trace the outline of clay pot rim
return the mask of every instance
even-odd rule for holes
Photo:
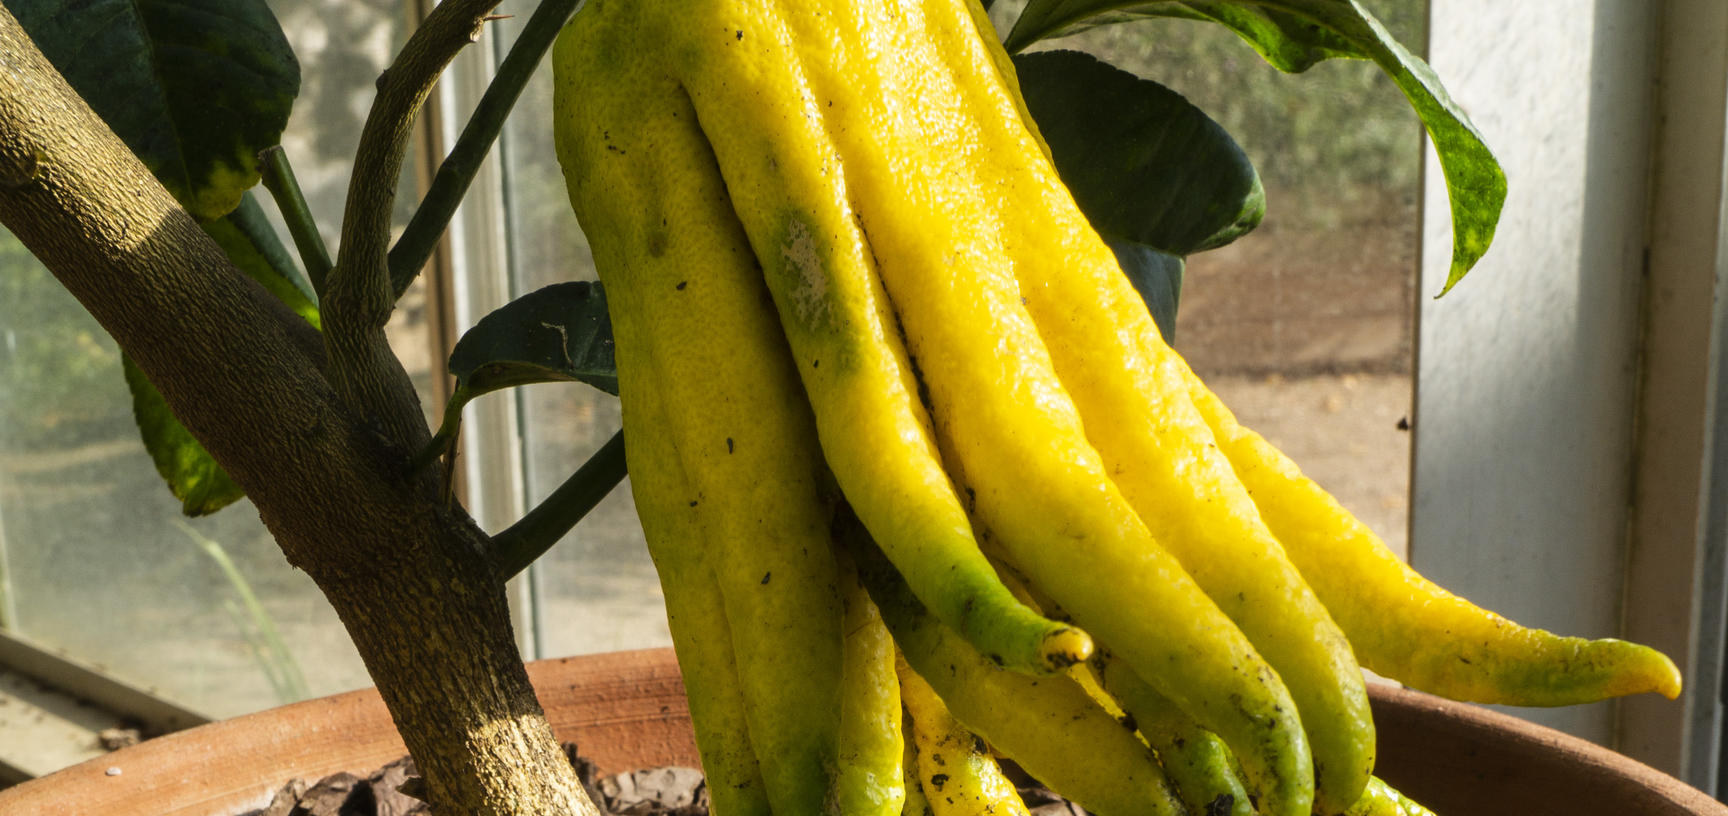
[[[151,739],[0,792],[0,814],[104,813],[119,816],[226,816],[267,805],[272,794],[293,777],[315,780],[342,770],[365,775],[407,752],[376,689],[370,687],[255,712]],[[603,775],[658,764],[698,766],[681,679],[671,648],[637,650],[530,662],[529,675],[558,739],[577,742]]]
[[[77,812],[179,816],[222,816],[266,805],[272,793],[293,776],[314,779],[343,770],[364,774],[406,753],[376,690],[369,688],[288,705],[194,728],[141,743],[1,792],[0,813],[61,813],[75,802]],[[1447,752],[1475,754],[1479,744],[1488,762],[1505,762],[1503,755],[1531,758],[1533,780],[1555,775],[1591,780],[1590,786],[1635,792],[1641,812],[1728,815],[1728,809],[1702,792],[1633,759],[1569,735],[1495,711],[1379,682],[1369,684],[1376,722],[1392,727],[1382,729],[1382,771],[1393,784],[1403,787],[1387,747],[1389,737],[1402,746],[1396,753],[1411,754],[1442,744]],[[678,668],[671,649],[650,649],[538,661],[529,664],[529,673],[557,737],[576,742],[604,775],[651,765],[698,765]]]
[[[1453,749],[1478,744],[1483,754],[1493,758],[1508,756],[1526,757],[1535,768],[1524,768],[1533,781],[1558,774],[1588,781],[1572,794],[1582,799],[1598,791],[1635,791],[1645,813],[1678,813],[1728,816],[1728,806],[1674,777],[1623,754],[1566,733],[1475,704],[1458,702],[1383,681],[1368,683],[1376,724],[1395,728],[1419,720],[1426,738]],[[1389,781],[1404,789],[1392,776],[1405,770],[1385,762],[1380,765]],[[1387,734],[1381,739],[1383,759],[1386,755]],[[1405,791],[1424,801],[1414,788]]]

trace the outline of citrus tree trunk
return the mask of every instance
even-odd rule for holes
[[[320,335],[240,272],[43,58],[8,11],[0,6],[0,221],[40,258],[158,387],[182,422],[247,493],[290,562],[314,578],[344,622],[423,775],[435,810],[442,814],[595,814],[548,727],[514,646],[503,587],[484,559],[485,535],[457,506],[446,502],[438,468],[411,469],[412,447],[426,437],[423,426],[404,440],[389,419],[347,404],[330,384]],[[395,389],[393,415],[419,410],[405,376],[397,366],[374,374]]]

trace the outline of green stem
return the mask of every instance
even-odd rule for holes
[[[284,219],[305,267],[315,293],[321,296],[332,264],[331,257],[324,243],[284,150],[278,145],[266,149],[259,154],[259,161],[263,184],[272,196]]]
[[[623,434],[617,432],[570,477],[539,505],[517,522],[493,537],[488,557],[501,580],[514,576],[547,551],[597,505],[626,475]]]
[[[446,403],[441,424],[432,438],[412,459],[410,467],[411,471],[417,471],[446,453],[453,445],[459,433],[463,408],[475,396],[459,383]]]
[[[579,0],[543,0],[524,26],[448,156],[443,160],[427,193],[389,255],[390,274],[395,296],[400,298],[423,267],[436,246],[485,157],[496,140],[512,107]]]

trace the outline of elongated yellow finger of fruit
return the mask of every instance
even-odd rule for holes
[[[1234,762],[1222,740],[1203,729],[1173,703],[1150,686],[1106,648],[1098,648],[1089,662],[1071,667],[1067,673],[1103,708],[1133,730],[1153,749],[1174,790],[1190,813],[1212,816],[1253,816],[1252,802],[1233,768]],[[998,565],[1005,585],[1024,603],[1043,614],[1061,620],[1065,614],[1016,575]]]
[[[670,630],[682,673],[713,812],[717,816],[768,816],[772,813],[749,736],[743,692],[738,676],[722,597],[705,557],[708,542],[686,497],[691,493],[675,450],[661,430],[660,407],[656,404],[651,361],[633,347],[618,349],[620,392],[625,403],[626,451],[633,495],[662,586]]]
[[[1100,650],[1086,666],[1095,668],[1107,693],[1126,711],[1132,723],[1158,754],[1163,767],[1190,813],[1211,816],[1254,816],[1253,802],[1240,782],[1233,757],[1220,739],[1201,728],[1106,650]],[[1428,809],[1408,798],[1377,777],[1370,777],[1359,799],[1340,816],[1432,816]]]
[[[1435,816],[1428,808],[1410,799],[1377,777],[1371,779],[1362,796],[1357,803],[1344,812],[1344,816]]]
[[[1234,761],[1222,740],[1205,730],[1167,698],[1146,683],[1107,648],[1099,648],[1089,662],[1069,668],[1068,674],[1098,703],[1131,730],[1137,731],[1153,750],[1176,793],[1190,813],[1211,816],[1254,816],[1252,801],[1234,769]],[[1064,614],[1015,575],[1004,572],[1003,581],[1025,603],[1044,614],[1060,619]]]
[[[787,258],[787,271],[768,273],[794,281],[791,306],[823,302],[797,292],[827,292],[833,285],[837,241],[853,239],[850,213],[855,210],[931,395],[941,436],[955,453],[948,469],[975,490],[976,510],[1017,564],[1064,601],[1084,627],[1111,627],[1121,650],[1236,747],[1265,789],[1265,801],[1292,814],[1307,812],[1313,775],[1296,711],[1275,674],[1174,562],[1157,547],[1105,476],[1103,464],[1090,449],[1014,289],[1007,258],[991,243],[995,225],[977,190],[955,171],[970,156],[966,146],[930,142],[934,120],[981,113],[933,107],[920,84],[945,81],[953,68],[901,47],[926,4],[823,3],[741,16],[758,25],[741,29],[743,46],[717,54],[689,86],[741,213],[784,211],[784,190],[827,190],[832,201],[824,208],[795,208],[757,239],[758,256]],[[795,327],[825,315],[782,306],[785,323]],[[777,27],[763,20],[771,17],[792,21]]]
[[[1610,697],[1654,691],[1673,699],[1681,690],[1681,676],[1672,661],[1652,648],[1621,640],[1566,637],[1517,624],[1454,595],[1426,579],[1395,556],[1377,536],[1263,438],[1237,423],[1230,411],[1185,367],[1189,388],[1242,482],[1250,489],[1261,512],[1307,580],[1344,629],[1365,667],[1416,688],[1458,700],[1516,705],[1553,706],[1590,702]]]
[[[850,816],[894,816],[902,812],[906,794],[902,764],[904,754],[901,701],[894,644],[877,610],[860,583],[849,558],[839,558],[844,599],[845,667],[841,702],[842,706],[837,790],[840,813]]]
[[[1221,740],[1198,725],[1107,651],[1101,649],[1087,665],[1069,670],[1097,667],[1097,675],[1102,678],[1099,694],[1107,694],[1124,709],[1131,723],[1155,750],[1170,781],[1190,813],[1211,816],[1255,816],[1253,801],[1242,785],[1234,758]],[[1408,798],[1377,777],[1370,777],[1357,801],[1339,816],[1433,816],[1428,809]]]
[[[656,55],[636,48],[636,32],[584,11],[561,34],[555,52],[558,147],[578,219],[582,222],[607,291],[618,347],[645,349],[655,362],[661,423],[684,468],[690,492],[686,497],[714,550],[708,556],[724,601],[752,742],[775,813],[818,814],[832,807],[840,728],[842,664],[841,607],[829,529],[832,504],[811,418],[781,333],[725,189],[686,99],[670,80],[656,73]]]
[[[1167,775],[1190,813],[1218,816],[1252,816],[1254,810],[1247,792],[1233,770],[1230,754],[1223,741],[1201,727],[1106,649],[1095,655],[1089,665],[1094,666],[1105,692],[1112,696],[1130,717],[1132,723],[1157,753]]]
[[[1149,749],[1067,676],[1033,677],[999,668],[927,613],[865,534],[843,524],[841,535],[858,564],[861,577],[910,666],[933,687],[955,717],[1046,785],[1100,816],[1145,816],[1183,813],[1183,808],[1170,789]],[[936,793],[926,787],[925,794],[934,801]]]
[[[930,803],[923,790],[918,770],[916,739],[912,731],[911,718],[902,714],[902,736],[904,747],[902,763],[905,794],[902,816],[935,816]]]
[[[1317,776],[1316,801],[1322,808],[1341,809],[1358,797],[1374,764],[1375,737],[1365,687],[1349,643],[1264,523],[1192,403],[1173,352],[1164,347],[1146,307],[1118,267],[1115,256],[1090,227],[1048,161],[1022,160],[1042,150],[996,39],[974,35],[975,19],[962,4],[932,3],[923,41],[949,57],[958,81],[926,84],[927,92],[953,91],[948,106],[992,112],[960,127],[951,119],[935,120],[951,149],[971,142],[979,148],[952,172],[972,174],[971,188],[1005,191],[984,202],[996,213],[1026,309],[1111,478],[1148,529],[1243,632],[1278,673],[1301,714]]]
[[[926,800],[935,816],[1028,816],[1028,811],[1012,782],[1008,780],[995,760],[982,746],[978,737],[955,719],[933,689],[901,659],[898,667],[902,696],[916,744],[919,782],[928,792]]]
[[[770,5],[711,0],[692,4],[592,2],[581,14],[613,18],[636,34],[616,47],[652,55],[653,65],[695,101],[704,130],[724,169],[732,205],[743,220],[772,290],[816,414],[825,455],[844,493],[922,598],[946,622],[987,653],[1018,669],[1048,673],[1087,657],[1092,645],[1083,631],[1039,618],[1017,604],[997,582],[978,550],[965,511],[941,467],[910,368],[847,197],[842,171],[810,96],[808,77],[790,44],[782,10]],[[795,6],[798,15],[820,15],[829,3]]]

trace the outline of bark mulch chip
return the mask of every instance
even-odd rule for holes
[[[362,778],[343,771],[312,783],[294,778],[277,791],[269,805],[237,816],[430,816],[429,806],[415,795],[421,792],[421,782],[410,757],[403,757]],[[696,769],[677,767],[649,768],[597,779],[593,763],[580,756],[574,743],[564,743],[563,749],[602,816],[709,816],[709,799],[702,773]],[[1020,793],[1033,816],[1086,816],[1086,812],[1023,777],[1018,779]]]

